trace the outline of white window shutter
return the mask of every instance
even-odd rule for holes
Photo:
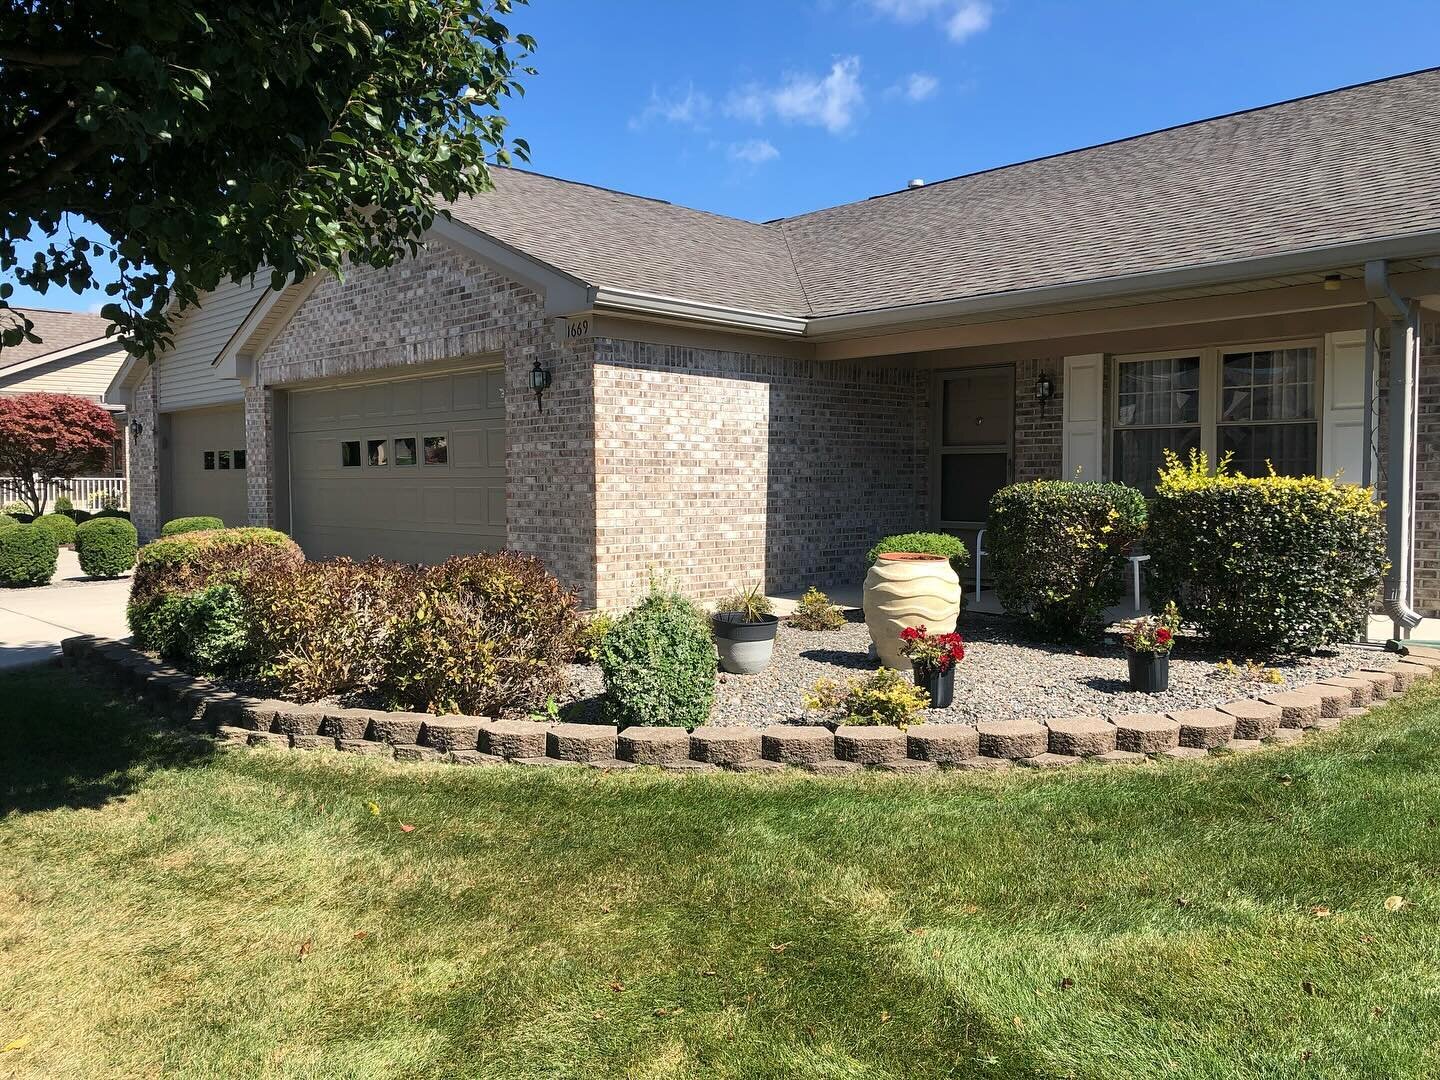
[[[1103,449],[1104,355],[1099,353],[1064,357],[1062,392],[1063,411],[1062,460],[1062,479],[1097,482],[1103,478]]]
[[[1322,418],[1321,427],[1321,473],[1330,477],[1340,473],[1343,483],[1363,484],[1366,448],[1364,444],[1365,396],[1364,376],[1365,358],[1365,330],[1330,333],[1325,338]]]

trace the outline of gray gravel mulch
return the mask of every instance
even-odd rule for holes
[[[1243,668],[1246,657],[1217,651],[1196,640],[1179,639],[1170,660],[1170,688],[1154,696],[1129,691],[1124,653],[1117,641],[1084,650],[1029,642],[1009,617],[963,614],[959,629],[966,642],[966,658],[957,666],[954,704],[949,709],[927,711],[929,722],[971,723],[1009,719],[1040,719],[1080,715],[1110,716],[1215,706],[1240,697],[1258,697],[1285,687],[1242,675],[1221,675],[1216,666],[1227,657]],[[879,662],[869,659],[869,634],[863,622],[851,622],[836,632],[802,632],[781,623],[771,664],[761,673],[749,676],[720,673],[711,723],[762,727],[781,722],[817,723],[820,717],[804,712],[802,699],[819,678],[843,679],[876,670]],[[1267,664],[1287,686],[1308,683],[1392,658],[1375,648],[1347,645]],[[566,707],[567,718],[594,719],[604,683],[595,666],[571,665],[571,704]]]

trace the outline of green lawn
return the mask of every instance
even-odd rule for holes
[[[401,766],[323,755],[228,751],[163,731],[104,692],[52,670],[0,676],[0,1048],[0,1076],[571,1077],[1420,1077],[1440,1074],[1440,749],[1440,690],[1425,690],[1298,747],[1212,762],[988,776],[822,778]]]

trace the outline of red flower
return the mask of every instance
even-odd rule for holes
[[[1169,644],[1172,639],[1172,634],[1170,630],[1162,626],[1156,629],[1155,634],[1156,640],[1158,644],[1163,645]]]
[[[901,637],[902,641],[910,642],[917,641],[926,636],[927,628],[923,625],[916,627],[907,627],[901,630]]]

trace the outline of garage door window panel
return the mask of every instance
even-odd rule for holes
[[[368,440],[367,449],[367,462],[370,467],[385,467],[389,465],[388,444],[388,439],[381,438]]]
[[[429,466],[444,466],[448,464],[449,456],[447,435],[429,435],[424,438],[424,465]]]
[[[356,440],[346,440],[341,442],[341,466],[345,468],[357,468],[361,466],[361,457],[360,442]]]
[[[215,451],[204,451],[202,454],[203,470],[212,472],[215,468]]]
[[[417,464],[417,458],[416,451],[417,441],[415,437],[402,437],[394,439],[394,450],[393,457],[395,466],[413,466]]]

